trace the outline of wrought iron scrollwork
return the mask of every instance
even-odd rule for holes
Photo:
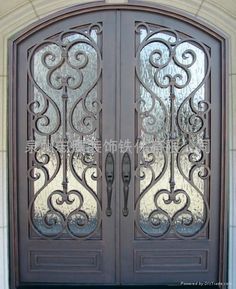
[[[209,208],[205,183],[210,175],[209,157],[205,150],[197,144],[200,142],[209,141],[209,113],[212,105],[206,98],[205,88],[210,72],[210,54],[208,48],[202,43],[193,38],[183,35],[172,29],[162,28],[153,28],[145,23],[138,23],[135,30],[140,40],[136,53],[136,75],[139,89],[137,90],[136,107],[138,114],[139,131],[138,140],[142,142],[142,147],[139,153],[138,165],[136,169],[136,178],[140,185],[140,194],[136,202],[136,226],[142,234],[150,238],[164,238],[171,234],[181,238],[196,238],[207,227],[209,216]],[[163,144],[156,153],[151,150],[146,150],[157,141]],[[201,65],[201,71],[198,78],[193,73],[193,69],[199,69]],[[201,188],[194,182],[198,178],[204,182]],[[199,203],[201,216],[195,212]],[[164,176],[168,176],[168,183],[163,183]],[[151,203],[143,199],[153,198]],[[177,149],[173,149],[177,142]],[[146,136],[147,141],[143,140]]]
[[[87,238],[93,235],[99,228],[101,221],[101,204],[94,185],[101,177],[101,171],[99,165],[99,159],[96,155],[96,151],[85,152],[84,154],[68,145],[70,140],[68,135],[73,135],[74,140],[81,141],[89,136],[98,137],[98,127],[101,110],[101,102],[97,88],[102,72],[102,61],[101,50],[97,40],[102,31],[101,23],[95,23],[84,29],[71,29],[45,40],[31,49],[28,59],[28,75],[31,85],[31,97],[28,103],[28,111],[30,119],[30,139],[36,143],[35,151],[29,155],[29,164],[28,175],[33,193],[29,206],[29,221],[35,232],[42,237],[58,238],[62,236],[66,238]],[[42,141],[47,143],[49,151],[45,153],[45,148],[42,148]],[[88,211],[89,200],[93,202],[92,213]],[[61,150],[55,145],[56,140],[60,140]]]

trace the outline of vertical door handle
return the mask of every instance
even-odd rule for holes
[[[122,164],[122,173],[123,187],[124,199],[123,216],[128,216],[129,211],[128,208],[128,202],[129,190],[129,186],[131,178],[131,162],[129,154],[127,152],[123,155]]]
[[[106,157],[105,164],[105,175],[107,186],[107,203],[106,214],[107,216],[111,216],[112,214],[111,204],[112,192],[112,186],[114,179],[114,159],[112,153],[109,152]]]

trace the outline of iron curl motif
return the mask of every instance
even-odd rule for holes
[[[98,39],[102,31],[102,24],[94,23],[83,29],[70,29],[43,41],[32,48],[28,57],[28,75],[31,85],[31,93],[28,103],[28,113],[30,120],[29,134],[30,140],[35,141],[36,145],[34,152],[28,155],[29,164],[28,173],[28,178],[30,182],[29,223],[36,233],[43,238],[88,238],[95,234],[101,225],[101,204],[98,196],[94,188],[90,183],[99,181],[101,177],[101,172],[95,150],[88,155],[76,152],[70,148],[59,150],[55,140],[60,139],[62,145],[67,145],[69,140],[69,134],[73,134],[74,138],[78,140],[99,134],[99,119],[102,107],[97,88],[102,72],[102,60],[101,51]],[[88,200],[85,195],[88,195],[94,204],[93,215],[88,212]],[[41,146],[41,142],[46,142],[50,148],[48,152]],[[82,173],[78,173],[77,169],[78,163],[83,169]],[[92,68],[93,74],[89,73]]]
[[[164,238],[170,236],[180,238],[197,238],[205,229],[209,220],[209,207],[207,195],[204,191],[205,183],[201,189],[196,183],[196,179],[206,182],[210,176],[209,156],[203,148],[196,145],[197,141],[209,141],[209,121],[211,105],[205,97],[205,86],[210,76],[210,56],[208,48],[202,43],[193,38],[183,35],[172,29],[164,28],[152,28],[148,23],[138,23],[135,30],[137,36],[140,40],[136,52],[136,77],[138,85],[136,101],[137,119],[139,129],[137,138],[143,145],[138,155],[138,164],[136,168],[136,178],[140,188],[140,193],[135,203],[136,222],[137,228],[142,235],[149,238]],[[153,198],[153,202],[145,212],[145,218],[141,210],[142,203],[148,194]],[[159,149],[158,154],[145,148],[151,147],[156,140],[165,144]],[[195,211],[193,197],[190,192],[194,192],[196,201],[201,204],[201,216],[197,215]],[[193,76],[193,70],[201,65],[203,71],[199,77]],[[164,184],[160,184],[166,174],[169,180]],[[178,180],[181,178],[185,184],[186,190],[181,186]],[[174,152],[173,148],[177,141],[178,146]],[[140,186],[143,181],[144,185]]]

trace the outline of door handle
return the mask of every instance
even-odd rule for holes
[[[107,186],[107,205],[106,214],[109,218],[112,214],[111,204],[112,192],[112,186],[114,179],[114,159],[112,153],[109,152],[106,157],[105,164],[105,175]]]
[[[128,207],[128,202],[129,190],[129,186],[131,178],[131,162],[129,154],[127,152],[123,155],[122,164],[122,173],[123,187],[124,199],[123,216],[127,217],[129,212]]]

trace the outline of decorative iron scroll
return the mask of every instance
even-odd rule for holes
[[[28,152],[28,161],[29,165],[28,174],[31,199],[29,205],[29,220],[35,232],[42,237],[62,238],[88,238],[99,229],[101,221],[101,205],[97,192],[98,182],[101,178],[99,158],[96,152],[89,144],[89,138],[100,139],[99,120],[101,116],[100,82],[102,71],[102,61],[100,43],[102,32],[102,26],[99,22],[84,28],[65,31],[42,42],[31,49],[28,59],[28,75],[30,82],[30,98],[28,104],[28,120],[29,125],[28,132],[28,144],[34,144],[34,149]],[[82,154],[78,147],[79,142],[88,140],[88,150]]]
[[[208,223],[209,217],[208,191],[210,172],[210,131],[209,126],[211,105],[209,99],[207,87],[210,71],[210,58],[209,49],[202,43],[195,39],[179,33],[173,29],[161,28],[154,28],[145,23],[138,23],[136,27],[136,34],[139,41],[136,52],[136,69],[137,89],[136,93],[137,129],[137,142],[141,148],[138,156],[136,172],[136,189],[140,192],[135,204],[136,218],[136,225],[141,234],[150,238],[176,237],[181,238],[195,238],[202,234]]]

